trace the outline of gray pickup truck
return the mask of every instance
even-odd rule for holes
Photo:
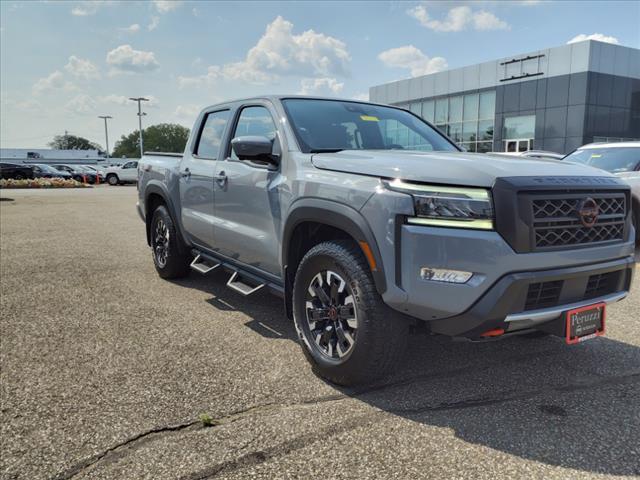
[[[550,334],[562,337],[569,345],[604,334],[606,305],[627,296],[634,267],[634,235],[629,187],[609,173],[586,166],[549,160],[521,159],[466,153],[431,125],[404,109],[363,102],[292,96],[270,96],[228,102],[208,107],[199,114],[183,154],[148,154],[138,163],[139,213],[144,222],[156,269],[162,278],[178,278],[194,270],[202,275],[221,267],[229,272],[228,287],[245,296],[265,288],[282,297],[287,315],[293,320],[303,350],[317,373],[336,383],[346,385],[369,382],[390,372],[402,355],[409,327],[420,325],[431,333],[480,342],[509,336]]]

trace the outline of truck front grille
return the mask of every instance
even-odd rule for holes
[[[622,241],[624,237],[626,215],[627,215],[626,197],[624,193],[610,193],[590,194],[574,193],[572,194],[559,194],[542,198],[531,195],[531,212],[533,236],[533,245],[535,250],[554,248],[572,247],[580,245]],[[597,219],[592,226],[585,225],[580,210],[586,200],[592,200],[597,206]]]
[[[620,290],[621,275],[625,273],[622,269],[614,271],[569,279],[534,283],[529,284],[523,311],[528,311],[554,307],[583,300],[588,300],[614,293]],[[564,288],[570,293],[563,293]]]
[[[556,281],[533,283],[529,285],[525,307],[525,311],[557,306],[562,288],[563,280]]]

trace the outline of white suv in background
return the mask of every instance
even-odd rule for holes
[[[109,184],[114,186],[125,183],[133,183],[137,182],[137,172],[138,160],[134,161],[129,161],[120,166],[116,166],[110,167],[105,170],[106,180]]]
[[[580,163],[605,170],[617,176],[631,186],[633,221],[636,228],[636,243],[640,245],[640,141],[629,141],[627,142],[603,143],[594,143],[585,145],[566,156],[563,160],[575,163]]]

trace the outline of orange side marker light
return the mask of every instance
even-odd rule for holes
[[[366,241],[359,241],[359,244],[367,260],[372,271],[377,271],[377,264],[373,254],[369,245]]]

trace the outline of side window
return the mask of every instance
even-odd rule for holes
[[[261,106],[245,107],[241,112],[232,138],[243,136],[263,136],[268,138],[274,140],[276,136],[276,126],[268,109]],[[238,159],[233,149],[230,149],[230,155],[232,159]]]
[[[125,169],[137,168],[136,167],[137,163],[135,162],[126,162],[128,163],[124,164],[122,168]]]
[[[223,111],[213,112],[208,114],[201,132],[196,151],[196,155],[210,159],[217,159],[225,128],[229,115],[228,109]]]

